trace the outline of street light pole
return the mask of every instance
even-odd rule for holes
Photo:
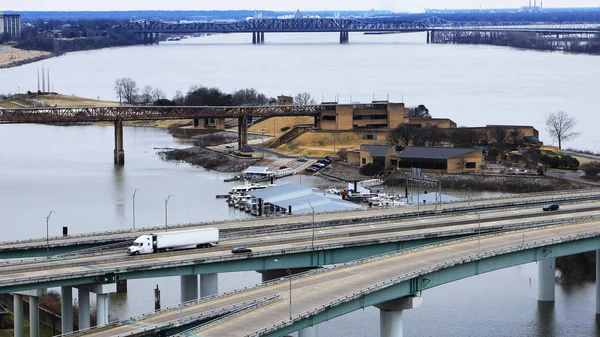
[[[480,244],[481,230],[481,226],[480,215],[477,211],[478,221],[478,243],[477,254],[479,257],[480,253]]]
[[[168,231],[168,203],[171,196],[175,196],[171,194],[170,194],[165,201],[165,231]]]
[[[273,260],[276,262],[281,262],[283,266],[286,270],[288,274],[289,282],[289,296],[290,300],[289,301],[289,318],[291,322],[292,320],[292,274],[290,270],[290,269],[287,268],[283,261],[282,261],[275,259]]]
[[[133,229],[135,230],[136,221],[135,216],[135,199],[136,193],[138,190],[139,189],[135,189],[133,195],[133,204],[132,208],[133,214],[132,212],[133,224]]]
[[[51,216],[51,214],[55,211],[51,210],[48,215],[46,219],[46,224],[47,234],[46,238],[47,244],[47,258],[50,258],[49,249],[49,220]]]
[[[308,203],[312,210],[312,233],[311,248],[314,252],[314,247],[315,229],[315,212],[314,208],[310,202],[310,201],[307,200],[305,198],[304,201],[306,201]]]

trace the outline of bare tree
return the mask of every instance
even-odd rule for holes
[[[185,99],[185,98],[183,94],[180,90],[177,90],[173,98],[174,103],[179,106],[180,106],[184,105]]]
[[[516,128],[516,129],[511,130],[510,135],[510,139],[511,143],[516,145],[520,144],[523,140],[524,136],[523,131],[520,129]]]
[[[496,126],[491,129],[491,135],[494,140],[496,144],[505,144],[508,137],[508,133],[505,127],[501,126]]]
[[[129,103],[135,103],[138,97],[139,89],[136,82],[130,78],[120,78],[115,81],[115,90],[119,98],[120,102],[123,100]]]
[[[465,156],[461,156],[458,161],[457,163],[458,169],[459,169],[461,170],[461,174],[464,174],[464,170],[466,167],[467,162],[467,158]]]
[[[300,93],[295,96],[294,99],[294,104],[297,105],[315,105],[316,103],[315,99],[309,94],[309,93],[305,92],[304,93]]]
[[[490,132],[487,128],[484,128],[478,132],[480,140],[479,143],[486,146],[492,142],[492,136]]]
[[[124,95],[123,82],[124,79],[122,78],[115,80],[114,88],[117,96],[119,98],[119,102],[122,102],[122,99]]]
[[[577,121],[572,117],[570,117],[566,112],[560,111],[555,114],[551,113],[546,119],[546,123],[547,129],[551,137],[558,142],[558,146],[559,150],[562,149],[562,142],[573,139],[579,136],[581,134],[574,131],[575,126],[577,125]]]
[[[338,158],[342,161],[346,161],[347,160],[348,152],[346,148],[340,148],[337,152],[336,154]]]
[[[153,95],[152,94],[153,89],[151,86],[147,85],[143,87],[140,97],[140,102],[146,104],[152,102]]]
[[[406,147],[413,144],[418,137],[419,139],[419,128],[415,125],[405,124],[401,124],[390,132],[390,137],[396,146],[402,146]]]
[[[163,90],[162,90],[158,88],[154,88],[152,92],[152,101],[156,101],[158,100],[165,99],[166,97],[166,95]]]

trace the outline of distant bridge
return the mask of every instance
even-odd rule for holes
[[[437,31],[456,30],[488,32],[521,32],[571,34],[600,34],[600,24],[527,24],[510,22],[504,23],[480,22],[458,22],[445,20],[437,17],[432,17],[425,20],[417,21],[402,21],[391,18],[366,18],[362,19],[344,18],[310,18],[288,19],[250,19],[243,21],[229,22],[225,23],[203,22],[179,24],[142,20],[122,25],[121,28],[132,33],[143,34],[145,40],[151,42],[157,39],[158,34],[178,34],[182,35],[197,33],[252,33],[252,40],[254,44],[264,44],[264,33],[320,32],[340,32],[340,43],[348,43],[350,32],[381,33],[390,33],[433,32]]]

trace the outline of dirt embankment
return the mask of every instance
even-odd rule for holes
[[[449,175],[427,174],[428,178],[440,180],[443,188],[482,191],[493,191],[509,193],[519,193],[538,192],[574,189],[589,188],[589,185],[581,184],[561,179],[542,177],[496,176],[460,175]],[[396,174],[386,181],[386,185],[405,185],[408,174]]]
[[[19,66],[25,64],[34,62],[46,59],[54,56],[53,54],[48,52],[42,51],[30,50],[26,50],[15,48],[11,46],[0,46],[0,68],[6,68]]]
[[[190,148],[174,150],[163,152],[165,159],[170,160],[186,162],[203,167],[207,169],[224,172],[239,172],[244,170],[249,166],[261,160],[260,158],[256,159],[237,158],[223,153],[200,147],[192,147]]]

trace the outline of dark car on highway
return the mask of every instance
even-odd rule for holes
[[[253,251],[249,248],[243,247],[234,247],[231,252],[234,254],[241,253],[250,253]]]
[[[550,211],[559,210],[559,205],[555,203],[550,204],[546,205],[543,207],[543,211]]]

